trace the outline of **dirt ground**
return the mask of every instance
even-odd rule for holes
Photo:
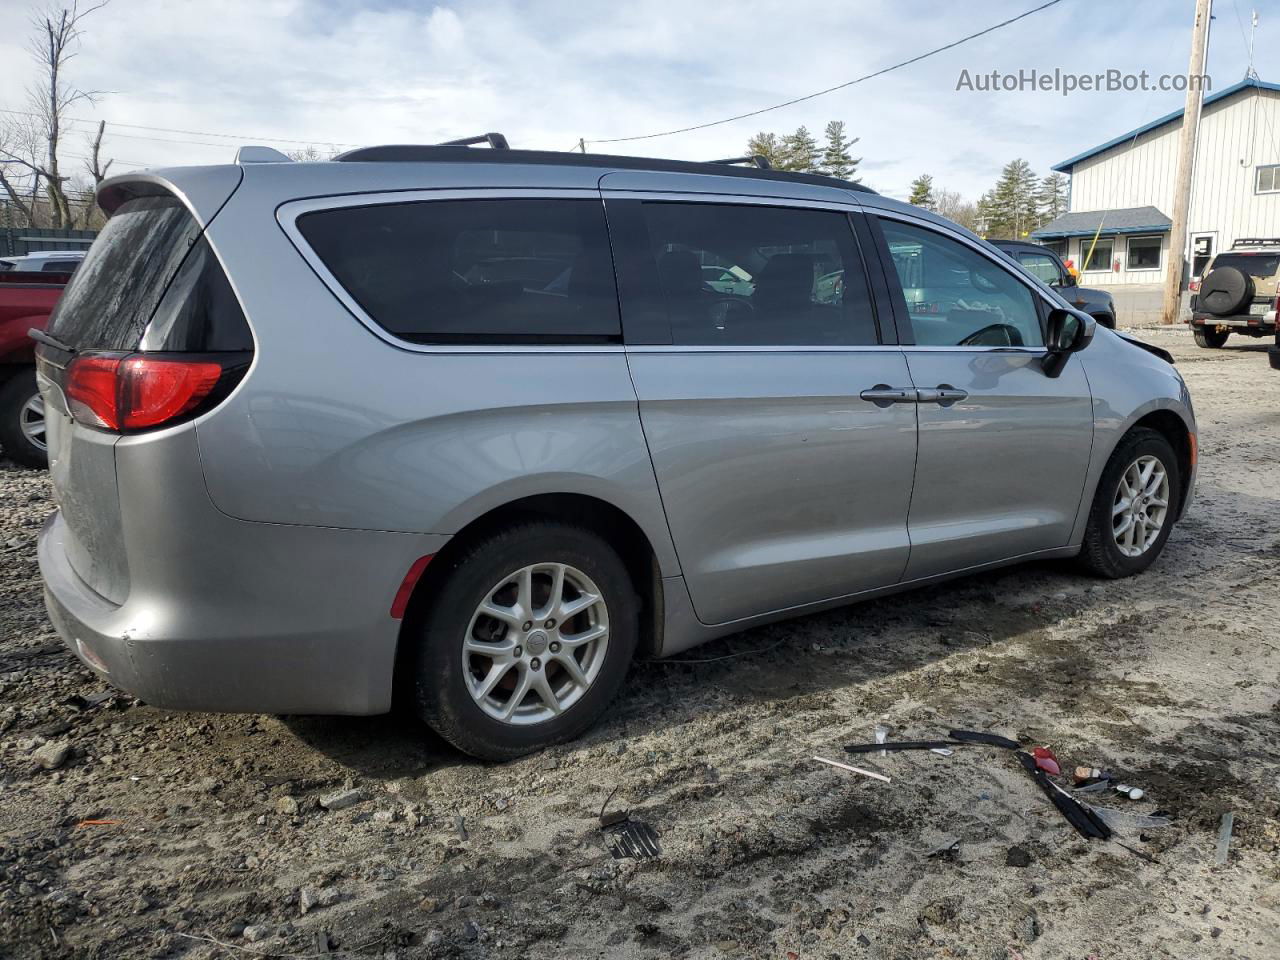
[[[45,474],[2,465],[0,477],[0,956],[17,958],[318,956],[327,952],[354,957],[1026,958],[1280,958],[1280,374],[1270,371],[1261,341],[1197,351],[1184,329],[1142,332],[1173,351],[1194,395],[1202,432],[1199,496],[1159,563],[1142,577],[1116,583],[1086,579],[1067,564],[1032,565],[760,629],[695,650],[676,662],[638,664],[607,721],[582,741],[502,766],[466,760],[411,720],[197,715],[162,712],[123,696],[92,702],[105,688],[64,649],[44,617],[33,541],[52,504]],[[892,777],[887,785],[812,762],[814,753],[846,760],[842,744],[871,740],[876,723],[891,725],[897,738],[927,737],[965,726],[1052,746],[1063,763],[1106,766],[1148,792],[1140,802],[1106,794],[1098,803],[1128,814],[1166,813],[1171,826],[1117,832],[1127,846],[1078,838],[1007,752],[984,748],[855,759]],[[615,802],[660,832],[660,858],[612,859],[595,817],[615,787]],[[1232,810],[1235,824],[1226,866],[1214,865],[1219,819]],[[318,801],[352,787],[358,802],[328,811]],[[55,770],[38,765],[63,742],[71,753]]]

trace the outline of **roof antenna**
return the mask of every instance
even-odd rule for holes
[[[1245,79],[1250,80],[1259,81],[1260,77],[1254,66],[1254,41],[1259,22],[1258,14],[1256,9],[1252,10],[1251,25],[1251,29],[1249,43],[1249,62]]]

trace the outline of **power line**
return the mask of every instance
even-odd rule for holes
[[[316,140],[308,140],[220,133],[213,132],[171,128],[119,122],[107,120],[108,126],[199,136],[221,138],[246,142],[260,142],[264,141],[293,144],[341,147],[355,147],[361,144]],[[42,115],[31,112],[0,108],[0,113],[38,118]],[[92,124],[96,125],[99,121],[80,118],[63,118],[64,121]]]
[[[810,100],[863,82],[913,64],[982,36],[989,34],[1057,4],[1062,0],[1049,0],[1043,4],[1016,16],[911,58],[849,81],[812,93],[769,106],[723,119],[661,132],[642,135],[586,141],[592,143],[616,143],[651,139],[704,129],[759,115]]]

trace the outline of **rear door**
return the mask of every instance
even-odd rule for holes
[[[903,575],[909,552],[906,521],[916,449],[916,424],[906,363],[886,326],[877,322],[850,206],[741,196],[606,192],[606,205],[615,251],[630,372],[638,394],[641,419],[676,549],[697,615],[705,623],[722,623],[893,584]],[[741,281],[733,287],[713,286],[704,278],[704,265],[724,267]]]
[[[905,579],[913,580],[1065,546],[1069,540],[1083,492],[1093,439],[1093,402],[1082,364],[1073,357],[1056,379],[1043,373],[1045,299],[1016,269],[974,241],[929,222],[883,214],[870,220],[878,233],[904,352],[919,398],[919,449],[909,519],[912,552]]]

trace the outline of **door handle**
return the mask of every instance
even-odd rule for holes
[[[949,407],[969,396],[967,392],[944,383],[933,389],[918,389],[918,403],[934,403],[942,407]]]
[[[899,388],[891,387],[885,384],[878,384],[874,387],[863,391],[859,395],[862,400],[870,402],[881,408],[886,408],[897,403],[917,403],[916,389],[910,388]]]

